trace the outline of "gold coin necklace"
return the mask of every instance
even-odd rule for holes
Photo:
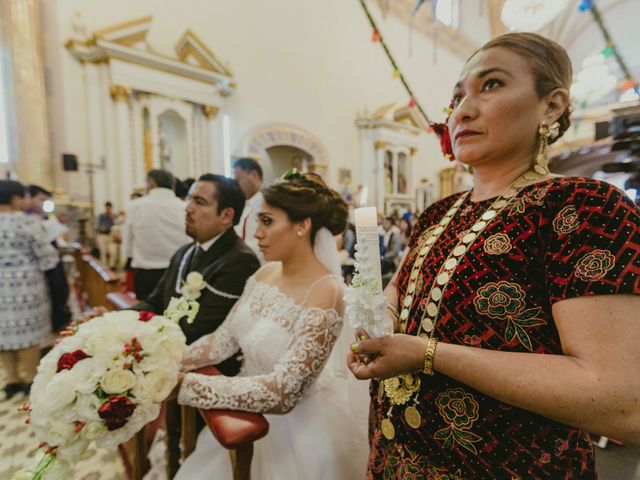
[[[425,336],[431,339],[434,335],[442,300],[449,284],[456,270],[473,244],[481,234],[517,196],[524,187],[539,181],[544,177],[533,170],[529,170],[516,179],[505,191],[502,195],[492,202],[490,206],[478,219],[454,247],[440,266],[426,298],[427,303],[423,317],[419,324],[415,335]],[[379,390],[379,399],[383,392],[392,404],[381,424],[381,431],[385,438],[392,441],[395,437],[395,428],[391,420],[394,406],[406,405],[413,397],[412,405],[406,407],[403,414],[406,422],[411,428],[418,429],[423,422],[417,406],[421,380],[417,374],[404,374],[382,381]],[[417,296],[416,287],[421,268],[427,256],[471,192],[467,191],[457,199],[436,227],[425,232],[417,246],[417,256],[413,263],[405,296],[398,301],[402,308],[399,317],[399,333],[406,333],[411,309]]]

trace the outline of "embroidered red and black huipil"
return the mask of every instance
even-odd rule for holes
[[[562,347],[551,311],[553,304],[568,298],[591,295],[640,294],[640,211],[624,193],[607,183],[579,177],[554,178],[527,186],[488,226],[474,242],[456,269],[443,298],[435,333],[439,341],[485,349],[543,354],[562,354]],[[422,418],[421,427],[415,430],[406,424],[400,407],[395,407],[392,420],[395,428],[395,438],[389,442],[380,432],[380,423],[391,406],[387,398],[378,398],[378,381],[372,381],[371,450],[368,479],[595,479],[594,452],[588,433],[494,399],[444,375],[437,373],[429,377],[422,375],[418,406]],[[428,254],[422,267],[412,305],[407,334],[415,334],[426,307],[429,288],[443,260],[494,200],[472,203],[468,197],[452,221]],[[399,299],[404,297],[418,244],[427,229],[434,228],[459,196],[458,194],[437,202],[423,213],[412,240],[411,249],[398,277]]]

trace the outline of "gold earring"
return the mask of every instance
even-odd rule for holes
[[[542,122],[539,127],[538,132],[540,141],[535,163],[534,170],[541,175],[546,175],[549,173],[547,151],[549,141],[557,138],[559,134],[560,124],[556,121],[550,127],[546,122]]]

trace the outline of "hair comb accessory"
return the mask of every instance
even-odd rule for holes
[[[290,180],[303,177],[302,173],[296,168],[293,168],[288,170],[282,175],[281,179],[284,180]]]

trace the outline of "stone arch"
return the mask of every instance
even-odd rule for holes
[[[300,127],[291,124],[281,123],[268,123],[256,127],[247,133],[242,144],[242,155],[254,157],[259,161],[270,160],[267,150],[273,147],[288,146],[297,148],[307,153],[311,159],[307,169],[327,177],[329,162],[328,151],[319,139],[314,135]]]

